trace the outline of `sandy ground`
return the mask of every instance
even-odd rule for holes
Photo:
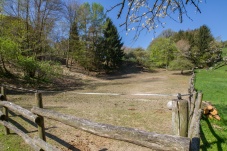
[[[190,75],[181,75],[177,72],[173,71],[158,70],[152,73],[144,72],[140,72],[109,76],[101,76],[98,78],[67,71],[65,73],[68,77],[61,86],[59,85],[58,91],[48,92],[43,93],[43,103],[45,108],[68,114],[74,115],[77,117],[88,119],[92,121],[120,126],[130,127],[152,132],[164,134],[172,134],[171,129],[171,111],[167,109],[166,105],[169,100],[175,99],[177,93],[186,94],[189,84]],[[54,145],[63,150],[88,151],[149,151],[150,149],[124,142],[100,137],[76,129],[52,120],[45,119],[47,142]],[[19,93],[9,94],[8,99],[17,104],[29,109],[36,104],[34,98],[34,94],[21,92]],[[36,128],[28,124],[23,124],[23,130],[27,129],[27,132],[32,136],[37,135]],[[14,114],[10,117],[15,121],[21,121],[21,116]]]

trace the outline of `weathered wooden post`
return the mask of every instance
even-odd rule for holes
[[[2,85],[1,90],[1,95],[2,93],[1,97],[1,101],[7,101],[6,92],[6,90]],[[7,107],[3,107],[4,120],[8,122],[8,108]],[[5,133],[7,136],[10,132],[10,131],[6,126],[5,128]]]
[[[178,94],[178,99],[174,99],[172,102],[172,123],[173,131],[174,135],[185,137],[189,136],[188,135],[188,101],[186,100],[181,99]]]
[[[202,99],[203,96],[202,93],[198,93],[197,99],[195,103],[195,106],[193,110],[193,114],[190,124],[188,134],[188,138],[192,139],[191,140],[191,146],[190,150],[193,151],[199,151],[200,147],[200,120],[202,115],[202,111],[204,110],[201,109]]]
[[[191,101],[190,102],[189,115],[189,126],[191,123],[192,117],[194,113],[194,110],[197,96],[197,92],[195,90],[192,95]]]
[[[37,122],[38,128],[39,137],[43,140],[46,141],[45,132],[44,121],[44,117],[39,115],[38,115],[40,118],[41,119]],[[42,94],[38,92],[36,93],[35,94],[35,100],[36,98],[37,107],[42,108],[43,108],[42,95]]]

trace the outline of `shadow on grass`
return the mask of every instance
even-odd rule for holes
[[[45,132],[46,137],[47,137],[55,141],[63,146],[64,146],[70,150],[75,151],[80,151],[80,150],[74,147],[74,146],[63,140],[54,135],[47,132]],[[29,131],[23,126],[18,122],[11,118],[9,118],[9,122],[13,124],[15,126],[22,131],[27,134],[29,133],[33,133],[38,132],[38,131],[39,130]],[[30,120],[26,118],[21,115],[17,115],[17,114],[9,110],[9,112],[12,117],[16,117],[20,118],[31,125],[32,126],[33,126],[37,128],[37,125],[35,123]],[[52,127],[45,128],[45,130],[53,129],[54,128],[58,128],[54,126]],[[13,135],[16,133],[12,133]]]
[[[13,117],[19,117],[20,118],[32,126],[37,127],[37,125],[32,121],[26,118],[21,115],[19,115],[9,110],[10,115]],[[16,126],[18,126],[21,124],[17,123],[16,124],[16,120],[15,122],[12,118],[9,118],[10,122]],[[24,132],[26,132],[25,130]]]
[[[209,129],[209,133],[210,133],[214,136],[217,141],[209,142],[208,142],[207,138],[206,138],[204,133],[205,133],[203,129],[202,130],[202,126],[200,130],[201,134],[201,140],[203,143],[204,144],[200,146],[200,148],[202,151],[206,151],[212,146],[210,145],[216,144],[217,146],[218,151],[223,151],[223,149],[221,145],[222,145],[223,142],[224,144],[224,139],[217,135],[212,126],[208,118],[203,118],[203,119],[206,123]]]

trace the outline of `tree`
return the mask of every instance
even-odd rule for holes
[[[68,34],[69,32],[68,43],[67,48],[68,48],[66,52],[66,67],[69,67],[69,63],[70,57],[71,55],[71,65],[72,63],[73,57],[76,50],[78,50],[79,46],[80,46],[79,37],[79,31],[78,26],[77,17],[79,6],[78,2],[74,0],[70,0],[72,1],[64,1],[63,4],[63,15],[65,19],[67,24],[67,28],[69,29]]]
[[[179,55],[184,57],[188,59],[192,58],[191,57],[191,54],[189,50],[190,50],[191,45],[190,45],[188,40],[180,39],[182,40],[180,40],[176,42],[176,46],[180,53]]]
[[[220,43],[216,41],[211,33],[210,29],[205,25],[204,25],[197,29],[184,31],[180,31],[176,34],[174,35],[172,39],[176,42],[176,45],[181,54],[179,54],[185,57],[191,61],[195,66],[203,68],[204,67],[209,67],[211,66],[218,61],[221,60],[221,47]]]
[[[205,25],[204,25],[199,28],[200,29],[195,30],[194,35],[194,41],[192,49],[192,54],[194,54],[194,56],[193,58],[196,65],[200,67],[209,67],[211,66],[220,59],[221,55],[221,51],[220,47],[215,40],[209,28]]]
[[[75,55],[76,51],[79,51],[80,47],[80,42],[79,37],[78,28],[76,20],[72,23],[72,24],[70,28],[68,47],[67,57],[66,66],[69,67],[68,64],[70,54],[71,56]]]
[[[161,20],[166,17],[168,17],[176,21],[183,22],[183,17],[185,16],[189,18],[188,13],[188,6],[191,5],[195,8],[195,10],[201,13],[199,6],[199,4],[203,1],[199,0],[153,0],[155,1],[147,0],[121,0],[121,2],[120,2],[108,10],[110,11],[116,7],[120,7],[118,15],[118,19],[122,16],[123,12],[126,12],[125,21],[119,26],[124,26],[126,27],[126,31],[131,30],[136,30],[136,34],[135,38],[139,36],[140,32],[145,29],[149,31],[153,30],[157,28],[160,26],[164,27],[165,23]],[[174,19],[173,13],[178,14]],[[137,24],[133,26],[132,27],[133,24]],[[126,9],[125,11],[123,10]]]
[[[208,27],[205,25],[204,25],[199,28],[196,37],[197,35],[196,39],[197,41],[196,45],[197,43],[198,48],[202,54],[206,49],[208,49],[210,42],[214,41],[214,37],[213,37],[209,28],[210,27]]]
[[[92,6],[88,3],[83,3],[79,8],[77,18],[78,27],[81,43],[81,47],[80,52],[82,53],[76,53],[76,55],[81,55],[79,56],[74,56],[80,60],[75,60],[80,64],[87,69],[91,70],[97,68],[99,68],[99,62],[100,56],[95,56],[100,54],[99,53],[99,49],[98,48],[100,47],[99,43],[103,36],[102,33],[105,16],[104,10],[103,6],[97,3],[92,3]]]
[[[103,44],[103,48],[102,51],[104,51],[104,58],[106,66],[107,69],[111,68],[115,68],[114,69],[120,66],[122,62],[122,59],[124,55],[123,49],[122,48],[123,44],[119,35],[117,29],[114,25],[110,18],[107,18],[106,21],[104,29],[104,38],[102,44]]]
[[[167,68],[169,65],[169,64],[174,58],[177,52],[177,49],[172,41],[168,38],[159,38],[155,40],[154,40],[150,46],[148,47],[148,51],[150,51],[150,61],[154,63],[156,66],[161,67],[165,67],[167,70]]]
[[[159,34],[157,38],[169,38],[174,36],[176,32],[172,31],[174,30],[168,29],[163,31],[162,30],[161,34]]]
[[[182,75],[183,73],[183,71],[186,70],[191,70],[194,66],[192,62],[184,57],[180,56],[178,57],[177,58],[170,62],[169,67],[171,70],[180,70],[181,72]]]
[[[30,56],[35,54],[36,56],[46,52],[50,48],[48,44],[49,44],[49,40],[48,37],[53,29],[57,20],[58,20],[60,12],[62,9],[62,4],[61,0],[50,0],[46,1],[42,0],[7,0],[4,4],[4,12],[9,16],[18,18],[18,24],[20,24],[24,22],[26,22],[26,36],[22,37],[23,39],[23,43],[25,43],[23,47],[27,53]],[[28,28],[32,26],[32,31]]]
[[[6,62],[8,63],[10,61],[15,61],[16,57],[17,59],[18,54],[17,49],[18,51],[17,47],[17,44],[8,38],[2,37],[0,37],[0,61],[1,65],[0,68],[0,72],[4,74],[8,74],[10,73],[6,67]]]

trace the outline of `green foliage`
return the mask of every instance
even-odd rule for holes
[[[18,50],[17,44],[10,39],[9,38],[1,37],[0,38],[0,54],[1,58],[8,59],[8,60],[11,59],[15,59],[17,57],[18,53],[17,49]]]
[[[145,50],[144,49],[139,47],[140,48],[135,48],[130,50],[130,52],[126,53],[124,57],[127,61],[133,62],[143,66],[144,67],[148,69],[153,69],[152,63],[149,60],[149,52]]]
[[[222,56],[223,60],[227,60],[227,47],[226,47],[222,49]]]
[[[193,64],[198,67],[209,67],[213,65],[217,62],[221,60],[221,43],[215,41],[215,40],[212,35],[210,29],[206,26],[204,25],[197,29],[189,31],[180,31],[171,38],[178,44],[180,44],[181,41],[181,45],[178,45],[182,47],[182,42],[186,43],[187,42],[188,44],[183,46],[187,46],[187,49],[184,49],[183,52],[180,48],[180,51],[182,51],[183,56],[192,61]]]
[[[191,61],[183,57],[178,57],[178,58],[170,62],[169,69],[174,70],[181,70],[181,72],[182,74],[184,69],[185,70],[192,69],[194,66]]]
[[[103,47],[102,51],[106,52],[103,54],[105,65],[107,69],[110,68],[116,68],[120,66],[122,62],[122,59],[124,55],[123,49],[122,48],[123,44],[119,35],[117,29],[114,25],[110,18],[107,18],[104,28],[104,37],[102,42],[101,43]]]
[[[150,51],[150,61],[154,63],[157,67],[168,67],[170,62],[174,59],[175,54],[177,53],[177,49],[175,45],[170,39],[166,38],[159,38],[155,40],[154,40],[148,48],[148,51]]]
[[[16,58],[18,54],[17,44],[8,38],[2,37],[0,37],[0,63],[1,61],[0,68],[0,74],[8,76],[8,75],[12,75],[11,74],[8,70],[5,64],[8,63],[15,61]]]
[[[102,32],[105,19],[105,15],[103,6],[97,3],[93,3],[90,5],[89,3],[85,3],[80,6],[78,11],[77,12],[77,16],[76,20],[78,29],[77,27],[80,41],[76,43],[74,42],[75,47],[73,51],[75,53],[73,53],[75,61],[86,69],[91,70],[96,69],[100,69],[102,65],[102,58],[104,58],[100,56],[102,50],[100,49],[101,45],[100,46],[100,41],[103,37]]]
[[[60,69],[59,65],[54,62],[48,61],[38,61],[33,57],[25,57],[21,55],[21,56],[18,57],[18,64],[19,68],[23,71],[25,79],[30,80],[36,80],[37,82],[42,81],[47,81],[54,77],[55,77],[61,73],[61,69]]]
[[[38,63],[35,59],[34,57],[29,57],[19,56],[18,59],[18,64],[20,68],[21,68],[24,73],[24,76],[28,78],[34,78],[37,70],[38,70]]]
[[[203,100],[210,101],[217,109],[222,120],[218,121],[213,119],[207,119],[204,117],[201,122],[202,127],[201,132],[201,149],[210,151],[217,150],[227,150],[227,144],[226,146],[227,138],[227,106],[227,95],[226,91],[227,87],[227,76],[226,72],[227,70],[227,66],[222,66],[224,67],[219,68],[216,70],[196,70],[196,75],[195,88],[198,90],[203,92]]]

